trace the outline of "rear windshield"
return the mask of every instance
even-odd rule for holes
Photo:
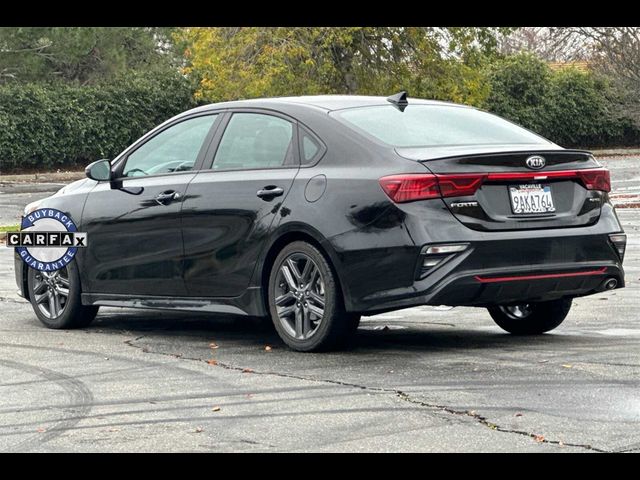
[[[491,114],[470,108],[441,105],[410,105],[402,112],[392,105],[353,108],[332,112],[332,115],[341,120],[348,126],[372,136],[389,145],[397,147],[453,146],[472,145],[511,144],[542,144],[547,145],[551,143],[543,138],[501,118]]]

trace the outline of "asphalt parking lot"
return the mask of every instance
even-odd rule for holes
[[[618,213],[629,238],[625,263],[627,288],[575,300],[570,316],[557,330],[536,338],[514,337],[502,332],[483,309],[436,307],[413,308],[363,319],[353,349],[340,353],[304,354],[288,351],[271,330],[240,318],[103,308],[91,328],[81,331],[51,331],[40,326],[29,305],[15,294],[11,250],[0,246],[0,451],[382,451],[484,451],[549,452],[640,451],[640,208],[619,208]],[[640,158],[605,161],[613,172],[615,200],[632,206],[640,192]],[[0,182],[1,220],[14,218],[24,204],[48,193],[40,187],[4,185]]]

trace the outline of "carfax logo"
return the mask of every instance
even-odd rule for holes
[[[23,218],[20,232],[7,232],[6,243],[7,247],[14,247],[23,260],[29,267],[41,271],[55,271],[63,268],[70,263],[76,254],[78,247],[87,247],[87,234],[83,232],[78,232],[75,224],[69,216],[58,210],[50,208],[43,208],[34,211]]]

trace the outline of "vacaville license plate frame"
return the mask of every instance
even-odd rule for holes
[[[538,183],[532,184],[526,184],[512,185],[508,186],[509,197],[511,208],[513,214],[519,216],[554,214],[556,210],[550,185],[545,185]]]

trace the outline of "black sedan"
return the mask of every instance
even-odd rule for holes
[[[513,334],[539,334],[557,327],[568,314],[573,298],[624,286],[623,258],[626,239],[609,198],[610,176],[589,152],[566,149],[494,115],[462,105],[408,98],[402,93],[391,97],[317,96],[247,100],[202,106],[174,117],[143,136],[112,161],[100,160],[87,167],[87,178],[71,184],[52,196],[26,207],[25,213],[45,207],[65,212],[86,235],[88,243],[67,266],[50,274],[30,268],[16,255],[16,280],[24,297],[30,300],[39,319],[51,329],[88,326],[101,306],[187,310],[271,318],[284,343],[301,352],[341,347],[357,329],[361,317],[419,305],[484,306],[499,326]]]

